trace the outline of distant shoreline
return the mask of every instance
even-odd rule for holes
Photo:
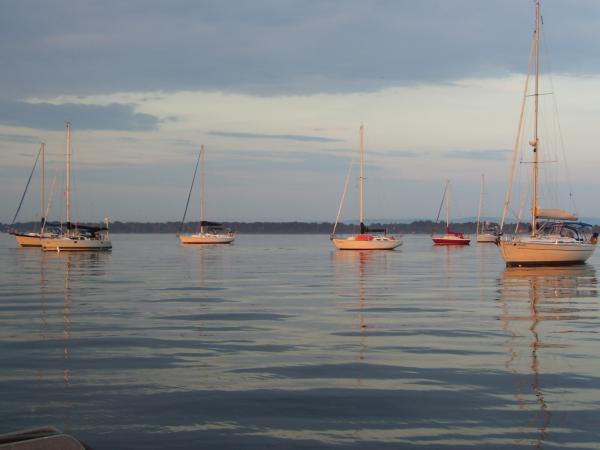
[[[332,231],[334,223],[328,222],[310,222],[291,221],[287,222],[222,222],[223,226],[242,234],[316,234],[329,235]],[[182,231],[180,222],[126,222],[116,221],[109,224],[110,232],[114,234],[176,234],[180,232],[196,232],[199,227],[199,222],[190,222],[185,224]],[[391,234],[430,234],[434,231],[439,232],[444,230],[445,225],[424,220],[407,223],[372,223],[367,225],[373,228],[385,228]],[[468,233],[476,233],[476,222],[452,223],[452,229],[459,232]],[[336,234],[358,233],[358,224],[347,224],[341,223],[337,225]],[[23,231],[36,231],[39,226],[39,222],[14,223],[14,228]],[[0,230],[7,232],[10,226],[6,224],[0,224]]]

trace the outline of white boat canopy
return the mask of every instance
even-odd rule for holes
[[[558,209],[540,208],[538,207],[536,217],[543,219],[566,220],[571,220],[575,221],[579,219],[575,214],[570,212]]]

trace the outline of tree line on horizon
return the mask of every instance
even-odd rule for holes
[[[307,222],[295,221],[283,222],[258,221],[254,222],[222,222],[222,226],[243,234],[331,234],[334,224],[330,222]],[[196,232],[199,228],[199,222],[187,222],[182,227],[180,222],[126,222],[116,221],[110,223],[110,231],[115,234],[138,233],[160,233],[171,234]],[[430,220],[417,220],[409,223],[371,223],[367,225],[372,228],[384,228],[391,234],[429,234],[444,231],[445,223],[436,223]],[[454,231],[472,234],[476,232],[476,222],[453,223],[451,229]],[[357,233],[359,228],[358,224],[351,224],[339,223],[336,230],[336,234],[344,234]],[[39,231],[39,222],[14,223],[12,228],[22,231]],[[8,224],[0,224],[0,230],[8,232],[10,227]],[[514,231],[514,224],[507,224],[505,230]],[[524,223],[520,227],[522,231],[527,230],[528,224]],[[600,231],[600,227],[595,226],[593,231]],[[95,225],[86,223],[81,225]]]

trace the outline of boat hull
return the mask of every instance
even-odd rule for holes
[[[502,256],[505,261],[507,266],[530,266],[553,265],[560,265],[583,264],[593,253],[596,247],[593,243],[570,242],[551,241],[543,242],[539,241],[537,242],[512,240],[513,241],[500,241],[498,245]]]
[[[43,251],[54,251],[58,252],[63,251],[106,251],[112,249],[112,244],[110,240],[104,239],[87,239],[65,238],[56,238],[52,239],[41,239],[42,247]]]
[[[352,236],[346,239],[338,238],[332,239],[333,242],[336,248],[340,250],[393,250],[402,244],[401,240],[393,237],[389,237],[377,239],[365,240],[356,239],[356,236]]]
[[[42,247],[41,241],[42,239],[40,235],[30,234],[32,235],[26,234],[14,234],[17,244],[22,247]]]
[[[229,244],[235,240],[235,236],[230,235],[200,234],[193,235],[180,235],[179,237],[181,244]]]
[[[455,236],[449,235],[451,236],[432,236],[432,241],[437,245],[470,245],[470,239],[462,237]]]
[[[476,240],[477,242],[486,243],[495,243],[497,239],[495,235],[487,233],[477,234]]]

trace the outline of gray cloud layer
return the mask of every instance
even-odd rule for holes
[[[126,104],[94,105],[87,105],[67,103],[58,105],[46,103],[29,103],[20,101],[0,100],[0,124],[4,125],[44,129],[58,129],[67,120],[75,122],[78,129],[84,130],[88,129],[101,130],[146,130],[155,129],[160,122],[158,118],[148,114],[136,113],[133,105]]]
[[[305,142],[343,142],[343,140],[339,139],[325,137],[305,135],[275,134],[250,133],[244,132],[211,131],[207,133],[210,135],[224,137],[246,139],[258,139],[281,140],[285,140]]]
[[[443,156],[447,158],[461,159],[474,160],[506,160],[511,153],[511,150],[501,149],[478,149],[476,150],[453,150],[445,152]]]
[[[411,83],[428,82],[447,82],[463,77],[502,74],[525,70],[533,18],[533,1],[513,0],[399,0],[361,1],[326,0],[310,2],[298,0],[209,1],[171,0],[108,0],[100,2],[73,0],[39,1],[0,1],[0,98],[101,93],[129,91],[200,89],[273,95],[301,93],[364,91]],[[600,3],[595,0],[546,0],[543,9],[556,71],[577,73],[596,73],[600,67]]]

